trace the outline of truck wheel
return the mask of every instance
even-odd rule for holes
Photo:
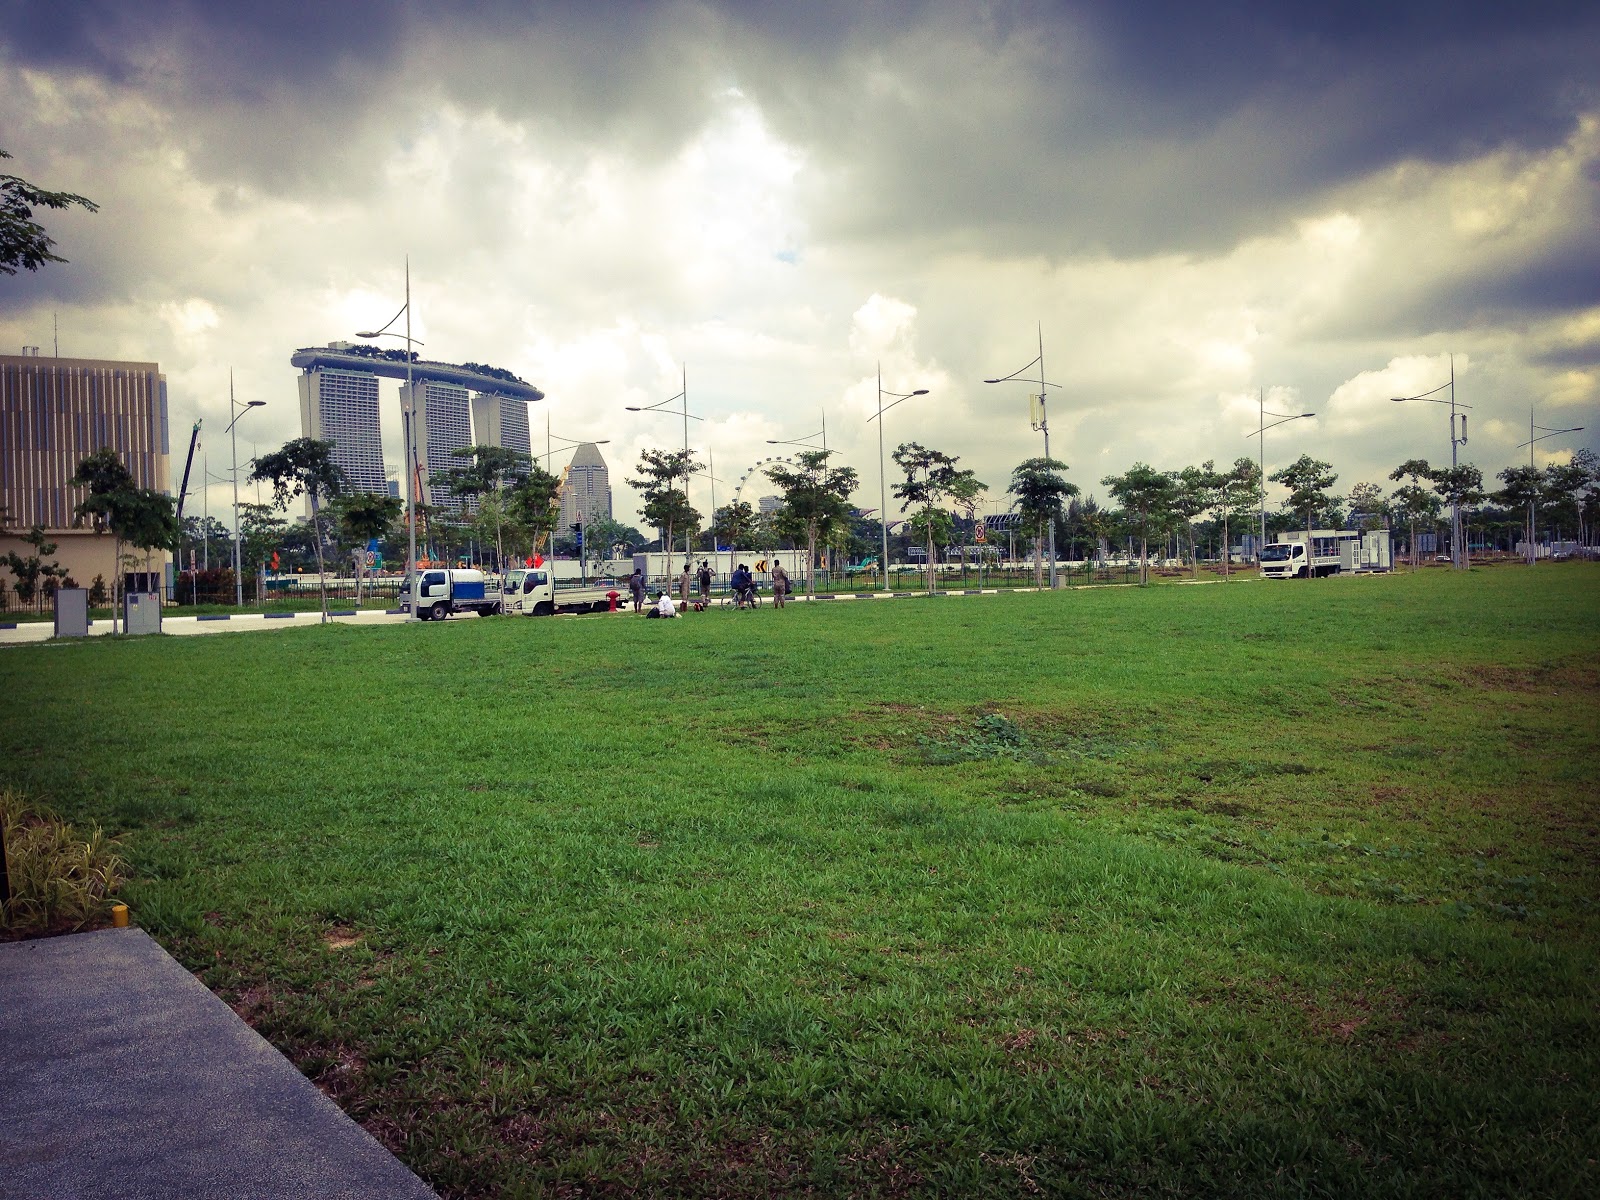
[[[490,606],[487,611],[487,615],[500,615],[504,611],[502,603],[498,602]]]
[[[550,601],[541,601],[536,604],[534,610],[534,615],[543,616],[553,615],[554,607]]]
[[[430,611],[431,618],[435,620],[444,620],[448,615],[449,610],[446,602],[441,601],[434,604]]]

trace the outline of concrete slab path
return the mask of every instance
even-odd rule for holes
[[[436,1200],[435,1194],[140,929],[122,929],[0,945],[0,1197],[4,1200],[300,1200]]]

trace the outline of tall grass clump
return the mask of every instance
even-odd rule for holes
[[[117,840],[106,836],[98,825],[91,825],[86,836],[47,808],[30,802],[20,791],[0,788],[0,814],[11,895],[0,907],[0,938],[10,939],[78,930],[108,916],[113,895],[128,877]]]

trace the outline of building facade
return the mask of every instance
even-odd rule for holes
[[[298,378],[302,436],[333,442],[332,460],[342,469],[354,490],[384,494],[387,490],[380,431],[378,378],[375,374],[347,369],[318,367],[306,371]]]
[[[0,355],[0,505],[4,505],[5,525],[0,530],[0,554],[12,551],[26,558],[37,552],[19,537],[38,526],[58,548],[47,560],[59,562],[79,586],[91,586],[97,575],[109,584],[118,571],[112,538],[73,527],[73,511],[86,492],[69,484],[83,458],[105,447],[115,451],[130,471],[137,486],[171,494],[167,382],[156,363],[26,356]],[[123,563],[124,574],[163,573],[170,555],[139,552],[136,564]],[[5,571],[4,587],[13,584]]]
[[[583,443],[576,448],[560,493],[560,530],[564,532],[574,524],[588,525],[595,520],[612,518],[612,499],[607,466],[595,443]]]
[[[408,387],[401,386],[402,412],[409,406],[413,413],[414,446],[422,482],[420,497],[424,503],[437,507],[463,508],[461,500],[452,496],[445,482],[435,482],[432,476],[466,464],[454,457],[454,452],[473,445],[468,388],[431,379],[417,379],[410,386],[411,403],[407,405]]]
[[[490,393],[474,395],[471,400],[472,422],[477,439],[475,444],[500,447],[531,456],[528,402],[523,399]]]

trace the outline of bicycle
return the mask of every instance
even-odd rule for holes
[[[724,595],[720,600],[720,607],[725,610],[733,610],[741,606],[741,599],[730,592]],[[751,608],[759,608],[764,600],[761,594],[757,589],[752,589],[746,601]]]

